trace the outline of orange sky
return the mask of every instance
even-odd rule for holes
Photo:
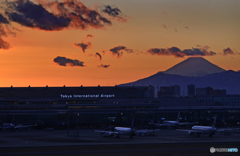
[[[239,8],[240,4],[240,0],[233,0],[229,1],[221,0],[203,0],[199,1],[185,0],[180,1],[176,0],[163,0],[159,1],[153,0],[146,1],[142,0],[123,0],[119,1],[105,0],[98,1],[94,0],[90,1],[86,0],[82,1],[88,8],[93,9],[97,8],[98,12],[108,19],[112,18],[100,11],[104,5],[109,5],[115,8],[119,8],[122,12],[121,17],[127,18],[127,22],[119,22],[113,19],[111,26],[107,25],[102,29],[89,28],[85,30],[74,28],[65,28],[59,31],[47,31],[36,28],[29,28],[9,19],[2,11],[1,13],[9,20],[11,25],[21,31],[14,30],[16,37],[10,34],[1,38],[10,44],[12,48],[6,49],[0,49],[0,67],[1,71],[0,82],[0,87],[21,86],[64,86],[97,86],[95,85],[109,86],[133,81],[150,76],[160,71],[164,71],[176,64],[188,58],[190,56],[176,57],[172,55],[152,55],[146,52],[152,48],[166,48],[176,47],[183,51],[185,49],[197,48],[198,45],[211,47],[207,50],[217,53],[212,56],[204,56],[204,58],[216,65],[227,70],[240,70],[239,66],[240,56],[240,33],[239,29],[240,23],[240,12]],[[58,56],[65,57],[73,60],[75,59],[84,62],[85,67],[77,66],[61,66],[53,61]],[[128,53],[124,50],[121,58],[111,55],[109,50],[118,46],[123,46],[133,50],[133,53]],[[86,43],[90,41],[92,46],[83,53],[81,49],[72,44],[82,42]],[[223,55],[223,49],[230,47],[234,54]],[[94,56],[96,52],[102,55],[102,60]],[[107,68],[101,68],[97,66],[102,65],[111,65]],[[90,33],[93,37],[85,38]],[[101,52],[105,49],[105,55]],[[35,0],[33,4],[38,4]]]

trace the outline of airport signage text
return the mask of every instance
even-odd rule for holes
[[[60,94],[60,97],[63,98],[114,98],[115,96],[115,94],[69,94],[71,95],[64,94]]]

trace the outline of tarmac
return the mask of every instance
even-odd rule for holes
[[[129,136],[120,136],[120,138],[112,137],[102,137],[99,132],[97,132],[93,129],[82,129],[78,130],[79,134],[77,137],[77,130],[75,129],[70,131],[64,130],[56,130],[52,131],[36,130],[29,131],[11,132],[0,132],[0,153],[3,152],[0,155],[26,155],[26,152],[32,151],[28,149],[41,149],[41,153],[36,153],[40,156],[43,149],[49,152],[48,146],[53,149],[54,146],[56,148],[53,153],[47,153],[47,155],[76,155],[83,154],[87,155],[91,155],[91,152],[95,151],[95,154],[101,152],[103,156],[107,154],[111,148],[115,147],[119,150],[111,151],[109,153],[124,153],[125,155],[134,154],[132,150],[126,152],[126,148],[131,147],[137,148],[136,149],[135,153],[139,153],[140,156],[143,153],[150,155],[154,155],[157,153],[167,153],[170,151],[179,151],[175,154],[183,152],[180,148],[181,147],[193,155],[200,154],[198,153],[191,153],[192,150],[203,152],[203,151],[210,155],[209,149],[213,146],[219,146],[216,148],[238,148],[240,151],[240,130],[237,130],[228,135],[220,134],[216,134],[211,137],[206,135],[202,135],[199,137],[190,136],[187,132],[183,131],[179,131],[172,129],[161,129],[155,132],[154,136],[134,136],[133,138],[129,138]],[[9,149],[12,149],[11,151],[15,151],[13,149],[24,149],[22,153],[19,153],[19,150],[14,152],[9,153]],[[63,152],[67,153],[59,153],[57,149],[61,149],[62,148],[70,148]],[[28,153],[28,155],[37,155],[34,153]],[[84,150],[89,147],[92,148],[86,151]],[[83,150],[78,147],[85,147]],[[47,152],[41,154],[45,156]],[[72,152],[78,149],[76,153]],[[231,154],[240,154],[238,152]],[[73,149],[69,147],[77,147]],[[105,152],[101,151],[105,148]],[[85,153],[81,152],[85,151]]]
[[[185,131],[180,131],[172,129],[162,129],[154,132],[154,136],[133,136],[133,138],[129,138],[129,136],[120,136],[120,138],[112,137],[101,137],[100,133],[95,131],[94,129],[80,129],[77,137],[77,130],[70,130],[68,135],[68,130],[55,130],[51,131],[37,130],[28,131],[12,132],[0,132],[0,147],[22,147],[45,146],[60,146],[83,145],[91,145],[124,144],[150,144],[173,143],[194,143],[215,142],[219,142],[223,143],[232,142],[236,142],[240,143],[240,130],[233,131],[232,133],[228,135],[220,134],[216,134],[211,137],[207,135],[202,135],[199,137],[195,137],[190,135]]]

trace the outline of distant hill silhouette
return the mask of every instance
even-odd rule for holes
[[[161,86],[181,85],[181,95],[183,95],[187,96],[187,85],[191,84],[195,84],[196,88],[201,88],[210,86],[214,88],[215,89],[225,89],[227,90],[227,94],[240,94],[240,72],[236,72],[231,70],[227,71],[223,70],[223,69],[216,66],[216,69],[215,67],[210,71],[214,71],[217,73],[208,74],[204,76],[198,77],[193,77],[185,76],[174,74],[169,74],[166,72],[159,72],[149,77],[132,82],[124,84],[121,84],[121,86],[132,86],[132,85],[137,86],[154,85],[156,91]],[[170,68],[170,69],[166,71],[173,71],[177,69],[178,68]],[[194,75],[189,72],[190,73],[187,74]],[[214,66],[216,65],[211,64]],[[209,70],[207,69],[208,70],[203,70],[205,71]]]

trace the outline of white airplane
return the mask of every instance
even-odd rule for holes
[[[32,127],[36,125],[24,125],[20,124],[18,125],[17,125],[14,127],[15,131],[27,131],[31,130]]]
[[[189,134],[195,136],[199,137],[201,133],[202,134],[208,134],[209,136],[210,137],[216,133],[217,129],[215,127],[217,116],[218,115],[216,115],[213,122],[212,126],[194,126],[193,125],[192,130],[189,131]]]
[[[205,134],[210,136],[208,137],[212,137],[212,135],[213,135],[217,132],[223,132],[232,130],[236,130],[240,128],[228,129],[230,128],[226,129],[216,129],[215,127],[216,123],[217,115],[216,115],[213,122],[212,126],[194,126],[193,125],[192,130],[186,130],[178,129],[176,130],[184,131],[188,131],[189,134],[195,136],[200,137],[200,134]]]
[[[179,121],[180,113],[179,111],[176,121],[163,121],[163,124],[155,123],[154,124],[155,126],[160,127],[172,128],[176,128],[183,125],[193,125],[197,123],[182,122],[181,124]]]
[[[146,133],[153,133],[155,131],[159,131],[157,130],[145,130],[147,129],[141,130],[134,130],[133,126],[134,122],[134,121],[133,119],[131,128],[129,127],[114,127],[110,129],[112,130],[98,131],[97,130],[94,132],[100,132],[101,134],[101,136],[106,137],[111,137],[116,136],[116,138],[120,138],[120,135],[125,135],[130,137],[131,138],[135,135],[139,135],[140,133],[143,137]]]

